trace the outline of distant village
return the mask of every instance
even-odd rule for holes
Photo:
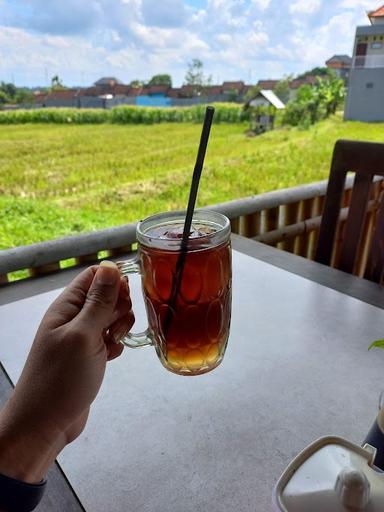
[[[226,81],[219,85],[209,85],[198,87],[194,85],[183,85],[177,88],[166,85],[144,85],[135,87],[123,84],[116,77],[101,77],[92,87],[82,88],[65,88],[48,92],[35,92],[33,108],[51,107],[106,108],[121,105],[154,106],[158,107],[187,106],[204,103],[221,102],[234,102],[241,103],[245,102],[250,91],[254,89],[275,91],[281,80],[259,80],[256,85],[248,85],[241,81]],[[333,69],[337,76],[342,78],[347,84],[352,60],[348,55],[335,55],[325,63],[328,69]],[[295,99],[298,89],[305,84],[314,84],[318,79],[318,75],[307,74],[301,78],[287,80],[288,95],[282,101]]]
[[[72,108],[110,108],[121,105],[148,106],[159,107],[188,106],[219,102],[234,102],[248,106],[254,101],[256,105],[261,96],[261,101],[278,109],[285,107],[287,103],[297,98],[301,86],[318,84],[319,77],[335,76],[343,81],[347,92],[344,110],[344,119],[372,122],[384,120],[384,4],[377,9],[367,12],[369,24],[357,27],[353,47],[352,58],[348,55],[334,55],[325,62],[325,67],[319,67],[295,77],[289,76],[278,80],[274,79],[260,80],[255,84],[250,85],[242,81],[225,81],[220,85],[211,85],[209,80],[197,82],[189,81],[180,87],[172,87],[171,77],[167,75],[155,75],[147,84],[134,81],[128,85],[123,83],[117,77],[102,77],[89,87],[64,87],[57,76],[52,79],[52,86],[48,89],[35,90],[26,88],[16,88],[14,84],[0,83],[0,109],[7,110],[23,108],[67,107]],[[167,81],[156,81],[152,79],[168,77]]]

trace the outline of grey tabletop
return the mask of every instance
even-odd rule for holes
[[[83,435],[62,452],[59,461],[85,509],[94,512],[102,511],[179,512],[269,511],[272,487],[291,458],[317,437],[334,433],[360,443],[376,413],[379,392],[383,386],[384,353],[367,351],[368,342],[384,335],[384,310],[254,257],[233,251],[233,319],[229,344],[223,363],[214,372],[194,378],[180,377],[167,372],[161,365],[152,347],[131,351],[127,348],[122,356],[109,364],[104,384],[93,406],[89,421]],[[1,339],[0,358],[14,382],[18,378],[35,330],[44,311],[60,290],[51,291],[0,306]],[[138,280],[130,280],[139,328],[146,325]]]

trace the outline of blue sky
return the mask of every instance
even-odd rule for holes
[[[335,53],[351,53],[356,25],[367,24],[366,11],[381,6],[373,0],[135,0],[0,0],[0,80],[13,81],[18,85],[46,85],[52,76],[58,74],[66,85],[89,85],[102,76],[115,76],[125,83],[137,78],[145,80],[158,73],[170,73],[175,86],[182,85],[188,63],[193,58],[199,58],[203,63],[206,74],[211,75],[214,83],[226,80],[243,80],[248,83],[256,83],[258,79],[279,78],[289,74],[296,74],[316,66],[320,66]]]

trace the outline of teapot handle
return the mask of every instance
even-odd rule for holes
[[[384,391],[382,391],[379,398],[379,412],[376,418],[363,443],[363,444],[369,444],[377,449],[376,455],[374,461],[374,465],[378,468],[384,471]]]

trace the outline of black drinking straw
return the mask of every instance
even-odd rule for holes
[[[191,226],[196,200],[201,174],[203,167],[212,121],[214,113],[214,107],[208,106],[206,110],[202,132],[195,165],[191,184],[187,210],[181,245],[181,251],[180,255],[182,255],[187,249],[188,242]]]
[[[176,268],[175,277],[173,281],[171,295],[169,303],[170,308],[174,307],[180,288],[184,267],[186,254],[188,249],[188,243],[196,200],[199,184],[211,128],[214,112],[214,108],[209,105],[206,109],[202,131],[196,160],[191,184],[189,197],[181,244],[180,253],[177,261]],[[171,316],[171,310],[167,310],[170,312],[166,315],[164,326],[165,333],[167,333],[170,324]]]

